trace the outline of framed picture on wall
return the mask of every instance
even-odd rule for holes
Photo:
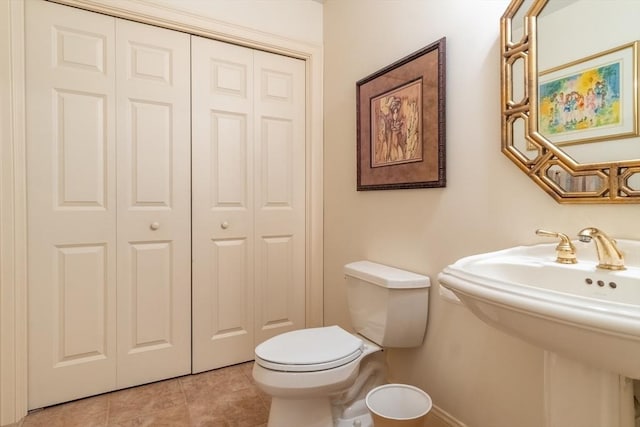
[[[636,41],[548,70],[541,72],[538,79],[538,122],[540,134],[556,145],[568,145],[638,136],[638,89],[636,85],[638,62],[638,42]]]
[[[357,82],[357,190],[375,190],[442,187],[446,186],[445,167],[445,52],[446,39],[442,38],[426,47],[388,66]]]

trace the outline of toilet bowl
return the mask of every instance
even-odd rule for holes
[[[357,334],[352,334],[337,326],[304,329],[283,333],[256,346],[253,377],[258,387],[271,396],[271,403],[268,427],[334,427],[351,426],[372,427],[372,421],[366,407],[365,398],[368,391],[384,383],[385,366],[381,356],[383,346],[412,347],[422,344],[426,329],[429,277],[367,261],[359,261],[345,266],[349,308]]]
[[[335,409],[332,400],[352,387],[359,375],[362,361],[370,355],[381,350],[379,346],[349,333],[338,326],[304,329],[279,335],[256,347],[256,358],[253,369],[253,376],[256,383],[263,391],[271,396],[271,402],[269,426],[314,426],[323,427],[334,426]],[[362,412],[354,416],[363,416],[367,414],[364,406]],[[366,423],[361,423],[362,427],[366,427]]]

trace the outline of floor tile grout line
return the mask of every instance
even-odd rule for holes
[[[187,393],[185,392],[184,385],[182,379],[188,376],[190,375],[187,375],[177,378],[177,379],[179,383],[181,391],[182,392],[185,405],[186,412],[189,426],[194,426],[194,421],[192,415],[191,410],[187,396]],[[189,374],[191,375],[195,375],[193,374]]]
[[[109,392],[106,397],[107,405],[106,418],[105,423],[105,427],[108,427],[110,423],[111,403],[111,396],[112,392]]]

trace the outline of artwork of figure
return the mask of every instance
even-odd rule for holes
[[[422,120],[421,81],[416,81],[371,99],[371,128],[372,142],[371,159],[372,167],[377,167],[395,164],[413,162],[422,160]]]

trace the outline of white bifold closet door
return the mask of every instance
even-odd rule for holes
[[[305,327],[305,169],[305,68],[304,61],[192,36],[192,146],[193,296],[193,373],[254,359],[255,344],[279,333]]]
[[[190,114],[189,36],[41,1],[28,1],[26,7],[28,214],[29,408],[35,408],[190,372]]]
[[[117,211],[117,375],[119,388],[186,374],[191,372],[191,242],[190,97],[189,35],[118,19],[116,23]]]

